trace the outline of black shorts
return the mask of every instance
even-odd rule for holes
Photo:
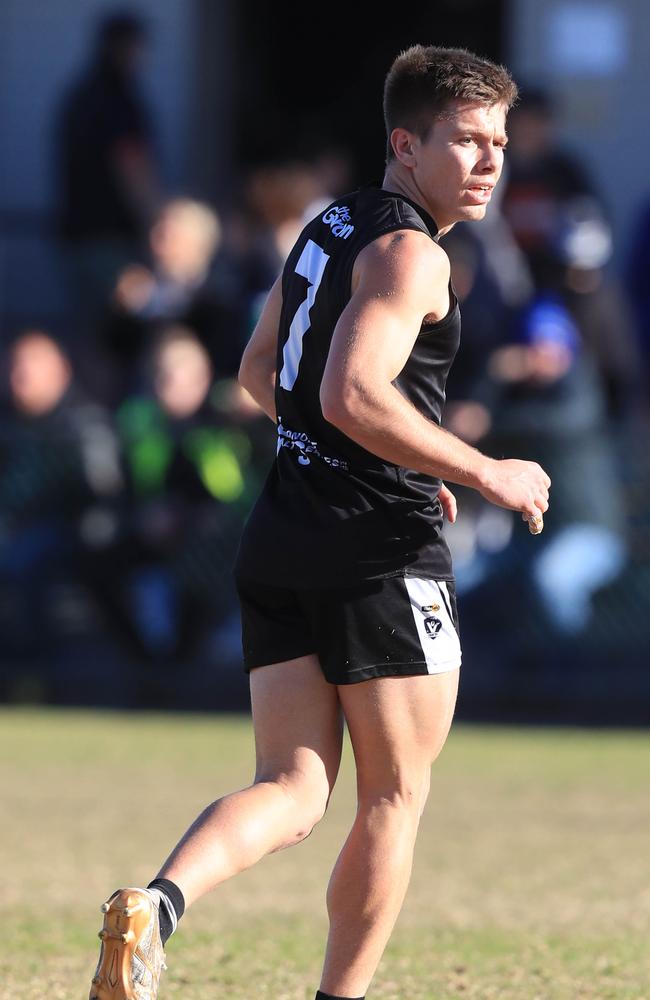
[[[441,673],[459,668],[461,657],[454,582],[395,576],[344,588],[298,590],[237,580],[242,616],[242,638],[245,670],[317,653],[326,680],[335,684],[349,684],[376,677]]]

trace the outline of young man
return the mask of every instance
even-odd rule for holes
[[[187,832],[149,888],[119,890],[105,905],[104,941],[91,996],[104,1000],[155,998],[165,942],[186,905],[269,853],[302,841],[323,815],[339,768],[343,716],[349,729],[357,767],[358,811],[331,877],[327,895],[330,929],[318,1000],[364,997],[400,910],[409,879],[416,833],[428,790],[430,766],[445,742],[454,710],[460,661],[452,568],[441,530],[443,513],[454,521],[457,504],[441,479],[463,484],[538,524],[548,505],[549,478],[537,464],[516,460],[493,461],[440,428],[445,380],[459,343],[460,319],[447,256],[437,241],[459,220],[481,220],[501,171],[505,143],[505,117],[517,91],[507,71],[465,51],[416,46],[398,56],[387,77],[384,102],[389,156],[382,185],[364,187],[339,200],[305,227],[269,297],[241,364],[240,379],[278,427],[277,458],[243,535],[235,573],[242,606],[245,665],[250,677],[257,764],[254,784],[210,805]],[[117,989],[108,983],[114,969],[120,972]]]

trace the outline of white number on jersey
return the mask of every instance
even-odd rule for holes
[[[295,383],[302,354],[303,338],[310,326],[309,313],[313,305],[329,257],[318,244],[309,239],[306,244],[295,267],[295,272],[309,280],[309,285],[306,298],[302,301],[295,314],[289,330],[289,335],[283,350],[283,363],[280,375],[280,386],[289,392]]]

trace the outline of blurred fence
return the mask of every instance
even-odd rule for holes
[[[354,156],[369,162],[381,125],[379,93],[396,41],[362,34],[372,59],[355,83],[351,60],[334,93],[328,81],[305,148],[300,125],[315,111],[313,87],[306,108],[286,111],[296,78],[268,47],[264,32],[255,40],[245,79],[236,80],[234,14],[228,5],[145,4],[157,29],[149,38],[138,16],[90,24],[105,6],[73,3],[52,17],[59,45],[33,30],[33,5],[8,7],[9,79],[3,124],[11,140],[6,205],[0,217],[0,344],[6,351],[0,406],[0,700],[222,710],[248,704],[231,565],[242,526],[274,454],[274,430],[232,381],[242,349],[268,290],[306,220],[355,185]],[[459,713],[472,717],[650,723],[650,483],[648,351],[638,350],[626,300],[609,268],[626,257],[619,226],[607,221],[598,188],[627,204],[640,199],[638,157],[620,162],[621,135],[637,134],[633,101],[600,102],[591,75],[576,89],[572,58],[565,85],[583,96],[563,125],[571,137],[582,122],[583,157],[559,144],[555,101],[532,91],[511,115],[505,199],[473,236],[460,226],[445,240],[463,313],[463,346],[454,370],[465,374],[457,399],[482,406],[493,428],[467,439],[492,455],[536,459],[552,474],[551,506],[543,536],[532,538],[518,518],[459,488],[460,521],[447,531],[457,575],[464,658]],[[447,3],[436,29],[456,44],[500,44],[502,5],[478,4],[469,20]],[[554,352],[566,367],[553,390],[550,377],[490,384],[491,359],[501,350]],[[222,219],[210,205],[170,197],[189,159],[185,178],[234,169],[240,186]],[[542,7],[520,0],[517,51],[526,66],[554,55],[539,44]],[[272,139],[278,147],[237,164],[228,103],[239,86],[244,97],[238,114],[252,149]],[[137,73],[144,40],[153,47],[156,115],[142,103]],[[553,328],[517,326],[530,303],[548,308],[548,291],[555,295]],[[326,30],[308,59],[327,68],[332,58]],[[426,11],[401,27],[406,45],[428,25]],[[264,72],[279,85],[268,90],[268,122],[259,112]],[[588,108],[612,115],[612,128],[591,128]],[[377,94],[375,119],[353,94]],[[538,228],[535,253],[515,229]],[[190,28],[198,13],[210,30],[194,37]],[[316,134],[332,114],[332,131]],[[464,19],[476,33],[461,38]],[[189,120],[197,134],[187,147]]]
[[[485,518],[481,570],[466,561],[451,532],[451,546],[459,551],[458,582],[464,661],[459,712],[467,717],[647,724],[650,720],[648,655],[650,632],[650,458],[639,426],[620,433],[617,461],[623,507],[624,553],[611,564],[607,581],[593,588],[592,573],[602,573],[602,553],[594,560],[593,546],[601,541],[586,534],[555,536],[551,520],[541,538],[532,538],[517,517],[495,508],[477,510],[476,495],[459,489],[459,525]],[[42,522],[19,540],[5,530],[0,539],[0,654],[2,665],[1,697],[6,700],[180,708],[238,708],[247,706],[247,683],[241,667],[237,605],[229,571],[241,518],[230,519],[209,543],[192,544],[184,553],[183,564],[189,590],[201,593],[211,609],[200,647],[180,658],[164,655],[164,638],[179,613],[161,566],[135,575],[130,591],[135,626],[152,655],[138,658],[124,643],[80,568],[69,538]],[[556,582],[558,606],[552,606],[534,569],[544,551],[554,553],[540,565]],[[581,603],[577,617],[561,614],[567,603]],[[117,571],[127,575],[128,559]],[[593,488],[607,490],[607,482]]]

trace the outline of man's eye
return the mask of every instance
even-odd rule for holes
[[[460,141],[463,143],[470,143],[474,140],[472,140],[472,136],[463,136]]]

